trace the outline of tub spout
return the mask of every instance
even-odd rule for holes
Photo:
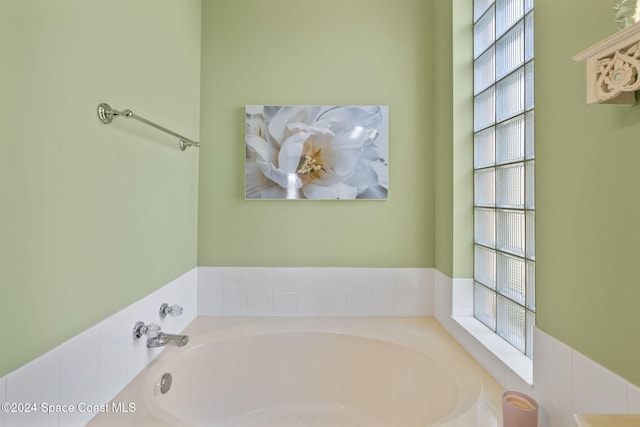
[[[147,341],[147,347],[152,348],[165,346],[169,345],[173,345],[181,347],[187,344],[190,338],[186,335],[180,335],[168,334],[161,332],[157,336],[153,337],[149,337]]]
[[[147,348],[153,348],[171,345],[181,347],[187,344],[189,340],[188,335],[180,335],[168,334],[161,332],[161,328],[159,325],[152,323],[145,325],[143,321],[138,321],[134,326],[133,331],[133,335],[136,339],[140,339],[143,335],[147,335]]]

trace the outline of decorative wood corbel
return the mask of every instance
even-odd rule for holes
[[[574,61],[586,61],[587,73],[587,104],[598,103],[626,105],[635,105],[635,91],[640,90],[640,22],[616,33],[573,57]]]

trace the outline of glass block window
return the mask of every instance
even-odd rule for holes
[[[475,258],[474,313],[475,317],[527,356],[532,357],[532,333],[535,322],[535,214],[534,179],[535,174],[533,73],[534,69],[533,31],[534,19],[533,0],[474,0],[474,44],[474,228]]]

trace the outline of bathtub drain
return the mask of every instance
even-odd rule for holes
[[[170,373],[164,373],[161,378],[160,383],[160,390],[162,394],[166,394],[170,389],[172,384],[172,377]]]

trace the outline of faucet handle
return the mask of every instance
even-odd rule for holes
[[[169,314],[175,317],[181,315],[183,311],[183,309],[180,305],[176,305],[170,306],[166,303],[163,303],[160,308],[159,310],[159,314],[161,318],[164,318]]]
[[[133,330],[133,334],[135,338],[141,338],[143,334],[151,338],[156,337],[160,333],[161,329],[159,325],[152,323],[145,325],[143,321],[138,321],[134,326]]]

